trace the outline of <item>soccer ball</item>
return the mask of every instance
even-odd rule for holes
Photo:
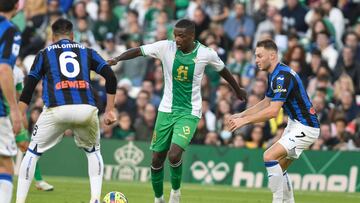
[[[104,200],[103,198],[103,203],[128,203],[128,201],[124,194],[120,192],[116,191],[112,191],[105,195]]]

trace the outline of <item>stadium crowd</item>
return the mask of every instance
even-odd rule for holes
[[[281,60],[299,74],[306,88],[321,123],[321,136],[311,148],[315,150],[360,150],[360,1],[356,0],[174,0],[22,0],[21,3],[23,8],[13,20],[22,32],[23,41],[17,65],[27,74],[38,51],[51,44],[50,24],[59,17],[67,17],[75,24],[75,41],[95,49],[105,59],[117,56],[126,49],[161,40],[172,39],[172,28],[177,19],[188,18],[196,23],[196,39],[205,45],[215,50],[242,87],[248,91],[248,98],[246,102],[237,100],[230,86],[217,75],[212,69],[208,68],[202,82],[203,114],[192,142],[196,144],[250,148],[267,148],[280,137],[287,123],[287,117],[283,111],[276,118],[269,121],[241,128],[232,133],[224,125],[225,120],[233,113],[239,112],[257,103],[264,97],[267,86],[267,76],[265,72],[258,71],[254,63],[254,46],[257,40],[269,38],[274,39],[280,50]],[[116,108],[118,112],[118,122],[111,127],[101,124],[102,137],[106,139],[139,140],[150,141],[156,118],[156,112],[161,100],[163,85],[161,61],[146,57],[139,57],[135,59],[122,62],[113,67],[118,80],[118,88],[116,94]],[[29,113],[29,130],[30,132],[42,109],[43,103],[41,98],[42,88],[39,82]],[[97,98],[97,104],[102,114],[106,102],[105,81],[94,74],[92,85]],[[71,136],[72,132],[68,131],[65,136]]]

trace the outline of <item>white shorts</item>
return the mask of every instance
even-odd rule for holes
[[[49,108],[44,107],[43,111],[40,115],[38,120],[35,125],[31,136],[31,140],[29,146],[29,151],[39,155],[56,145],[62,138],[65,130],[70,129],[73,131],[75,142],[77,146],[89,151],[100,150],[100,130],[99,128],[98,109],[94,106],[83,104],[78,105],[66,105]]]
[[[0,155],[3,156],[15,156],[17,153],[17,146],[15,140],[15,136],[13,132],[12,125],[10,121],[9,117],[0,117]]]
[[[298,121],[294,120],[288,119],[288,123],[286,129],[285,127],[284,132],[282,136],[278,142],[287,150],[287,158],[292,159],[298,159],[301,154],[304,150],[309,148],[318,138],[320,133],[320,129],[307,126],[304,125]]]

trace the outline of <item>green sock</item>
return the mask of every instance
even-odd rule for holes
[[[172,188],[174,190],[178,190],[180,188],[182,175],[182,164],[180,161],[180,163],[175,165],[175,166],[170,164],[170,173]]]
[[[160,198],[163,194],[163,185],[164,175],[164,171],[163,167],[160,169],[156,169],[155,171],[152,167],[151,172],[151,179],[154,193],[156,198]]]
[[[36,165],[34,177],[35,181],[42,181],[43,180],[42,177],[39,165],[39,163],[36,164]]]

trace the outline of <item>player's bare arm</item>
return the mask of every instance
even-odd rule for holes
[[[226,68],[223,68],[219,73],[231,86],[234,90],[236,94],[237,97],[241,100],[246,100],[247,96],[247,91],[246,93],[245,89],[241,88],[231,74]]]
[[[231,117],[228,123],[229,126],[231,131],[233,131],[245,125],[252,123],[256,123],[266,121],[277,116],[281,108],[282,108],[283,102],[278,101],[274,101],[269,103],[271,104],[259,112],[252,114],[247,114],[249,115],[243,117],[233,118]]]
[[[110,66],[115,65],[120,61],[125,60],[132,59],[142,55],[141,49],[138,47],[134,48],[132,48],[127,50],[120,55],[118,56],[107,60],[107,62]]]
[[[21,126],[21,117],[19,109],[16,100],[16,92],[14,86],[12,69],[11,68],[8,64],[0,64],[0,85],[3,93],[10,106],[10,115],[12,123],[14,133],[16,134],[20,132]]]
[[[270,105],[271,99],[267,97],[265,97],[265,98],[253,106],[249,108],[242,112],[232,115],[231,118],[236,119],[234,118],[244,117],[253,114],[257,113]]]

